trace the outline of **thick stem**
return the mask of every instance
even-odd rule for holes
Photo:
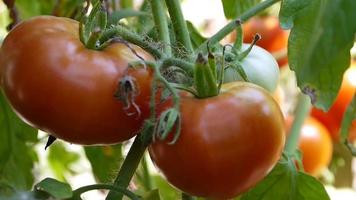
[[[286,153],[290,154],[294,154],[296,150],[298,145],[298,141],[300,136],[301,128],[304,122],[310,111],[311,107],[310,99],[308,96],[301,93],[298,98],[298,103],[296,109],[296,111],[292,125],[288,135],[289,135],[285,148]]]
[[[186,22],[185,20],[181,9],[180,0],[165,0],[171,19],[176,36],[177,43],[183,45],[184,48],[187,54],[187,55],[191,55],[192,52],[193,54],[193,47],[191,42],[189,33]]]
[[[149,42],[145,40],[139,35],[128,30],[122,26],[121,25],[117,25],[105,31],[104,31],[99,40],[102,45],[102,48],[105,48],[110,43],[110,39],[117,37],[120,37],[125,40],[140,47],[151,54],[153,56],[157,59],[159,59],[163,57],[163,53],[159,50],[153,45]]]
[[[126,157],[124,162],[121,167],[117,177],[116,178],[113,184],[113,186],[124,188],[127,188],[132,178],[135,173],[138,166],[142,158],[147,147],[147,145],[143,143],[140,136],[136,136],[136,137]],[[123,195],[114,191],[110,191],[106,198],[106,200],[121,200],[123,196]]]
[[[235,20],[232,21],[226,25],[219,31],[210,38],[209,41],[209,45],[213,46],[225,37],[230,33],[239,25],[238,21],[242,21],[243,22],[247,20],[265,9],[282,0],[266,0],[250,9],[245,12]],[[207,47],[206,49],[207,43],[208,41],[206,41],[198,47],[195,52],[201,52],[206,53],[207,51]]]
[[[161,43],[162,41],[163,45],[163,51],[166,55],[167,57],[171,57],[171,45],[170,41],[168,24],[167,19],[165,14],[165,10],[163,5],[163,1],[161,0],[150,0],[151,8],[153,17],[157,28],[158,34]]]

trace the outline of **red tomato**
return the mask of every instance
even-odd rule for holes
[[[306,172],[314,176],[318,176],[324,168],[326,168],[331,160],[332,156],[332,140],[329,132],[324,125],[312,117],[308,117],[302,127],[301,131],[301,135],[299,141],[299,148],[303,155],[302,160],[305,172]]]
[[[257,45],[265,49],[274,55],[277,60],[280,67],[284,66],[288,63],[287,56],[287,48],[289,32],[284,30],[280,28],[278,18],[274,16],[258,16],[260,17],[255,17],[246,22],[243,26],[244,40],[245,43],[251,43],[256,33],[260,34],[263,37],[257,43]],[[232,36],[232,41],[234,41],[236,37],[235,32]]]
[[[226,199],[234,197],[252,187],[267,175],[279,159],[285,142],[284,123],[283,117],[278,105],[273,98],[267,91],[253,84],[242,82],[233,82],[224,85],[219,96],[202,99],[197,99],[190,96],[182,96],[180,109],[182,118],[181,134],[177,142],[172,145],[165,141],[155,141],[149,148],[150,155],[153,161],[170,183],[185,192],[197,196],[218,199]]]
[[[141,115],[136,114],[131,116],[123,109],[125,104],[113,97],[119,82],[125,74],[129,62],[137,59],[128,47],[121,44],[114,44],[101,51],[86,49],[79,39],[78,28],[79,22],[70,19],[50,16],[34,17],[16,26],[5,39],[0,53],[3,70],[3,89],[10,103],[20,117],[31,125],[47,132],[56,137],[72,143],[85,144],[110,144],[124,141],[134,136],[139,130],[148,112],[148,104],[150,93],[151,73],[145,70],[138,70],[131,73],[132,78],[136,79],[139,93],[136,99],[136,103],[140,107]],[[143,50],[138,52],[142,54]]]
[[[330,132],[332,137],[334,141],[339,141],[339,134],[342,121],[343,115],[352,99],[355,93],[356,89],[356,82],[355,84],[356,76],[356,65],[354,64],[345,72],[343,81],[340,89],[335,101],[327,113],[319,109],[315,108],[312,109],[312,115],[324,124]],[[353,142],[356,138],[356,130],[355,132],[356,126],[356,120],[354,120],[349,136],[349,139]]]

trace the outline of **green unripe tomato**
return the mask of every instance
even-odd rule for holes
[[[277,86],[279,77],[279,70],[278,63],[270,53],[264,49],[256,45],[254,45],[252,49],[248,55],[241,61],[242,68],[243,68],[249,81],[262,87],[271,92],[274,92]],[[237,71],[236,69],[230,67],[225,69],[224,76],[224,83],[238,81],[243,81],[243,79]],[[242,44],[242,51],[243,51],[249,48],[250,44]]]

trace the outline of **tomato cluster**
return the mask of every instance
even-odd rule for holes
[[[136,69],[127,68],[129,63],[137,59],[132,48],[120,43],[112,44],[100,51],[86,48],[80,40],[79,23],[70,19],[48,16],[41,16],[22,22],[11,31],[4,41],[0,51],[1,81],[4,93],[15,111],[24,121],[37,128],[45,131],[56,137],[72,143],[88,145],[95,144],[110,144],[124,141],[136,135],[149,115],[149,109],[153,72],[144,68]],[[285,143],[284,120],[278,105],[271,95],[263,88],[251,83],[233,81],[222,85],[219,95],[207,98],[196,98],[186,93],[180,94],[180,113],[181,127],[180,136],[175,144],[168,144],[173,134],[165,140],[155,140],[149,148],[152,160],[172,184],[187,193],[210,198],[232,198],[254,186],[267,175],[279,159]],[[170,98],[162,103],[157,103],[157,116],[172,105]],[[272,65],[272,78],[278,79],[278,67]],[[128,96],[115,97],[118,88]],[[132,47],[143,57],[149,57],[137,47]],[[276,83],[266,84],[267,89],[274,90]]]

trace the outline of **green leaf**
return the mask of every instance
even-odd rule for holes
[[[158,200],[162,199],[160,197],[159,190],[157,189],[150,191],[146,193],[143,197],[143,200]]]
[[[114,179],[118,169],[121,164],[123,160],[122,150],[122,146],[123,145],[119,144],[118,145],[106,146],[88,146],[84,147],[85,153],[87,157],[91,164],[94,175],[99,182],[103,183],[107,183]]]
[[[73,193],[72,194],[72,189],[70,185],[66,183],[61,182],[55,179],[49,178],[47,178],[35,185],[35,190],[47,192],[49,194],[53,197],[57,198],[58,199],[63,199],[72,197]]]
[[[10,193],[14,192],[8,189],[10,188],[15,188],[19,190],[26,190],[31,188],[33,183],[34,178],[32,172],[34,162],[37,160],[37,156],[31,145],[37,141],[37,130],[30,127],[20,120],[12,110],[8,104],[2,92],[0,92],[0,163],[0,193]]]
[[[283,0],[281,4],[281,8],[279,14],[279,18],[281,27],[284,29],[291,29],[293,26],[293,22],[296,14],[301,10],[310,4],[311,0]]]
[[[237,17],[252,7],[256,5],[262,1],[263,0],[222,0],[223,7],[225,16],[227,19],[233,19]]]
[[[21,21],[22,20],[27,19],[34,16],[43,15],[47,15],[51,14],[56,2],[55,0],[16,0],[15,3],[15,5],[19,13]]]
[[[259,183],[252,189],[246,193],[241,197],[241,200],[257,200],[255,199],[264,200],[326,200],[330,199],[327,194],[323,185],[319,182],[313,177],[303,173],[297,171],[293,160],[289,158],[284,159],[277,164],[272,171],[264,180]]]
[[[309,95],[316,107],[326,110],[330,107],[337,94],[340,87],[344,71],[348,68],[350,61],[350,50],[353,44],[356,30],[356,23],[353,22],[356,17],[356,1],[344,0],[313,0],[308,6],[295,15],[294,26],[291,31],[288,44],[288,56],[291,69],[295,71],[298,85],[304,93]]]
[[[69,172],[72,174],[75,174],[75,171],[71,168],[72,164],[78,161],[80,157],[78,153],[76,153],[69,151],[68,150],[63,143],[59,142],[56,142],[49,147],[48,161],[56,177],[62,181],[66,181],[65,175]]]

